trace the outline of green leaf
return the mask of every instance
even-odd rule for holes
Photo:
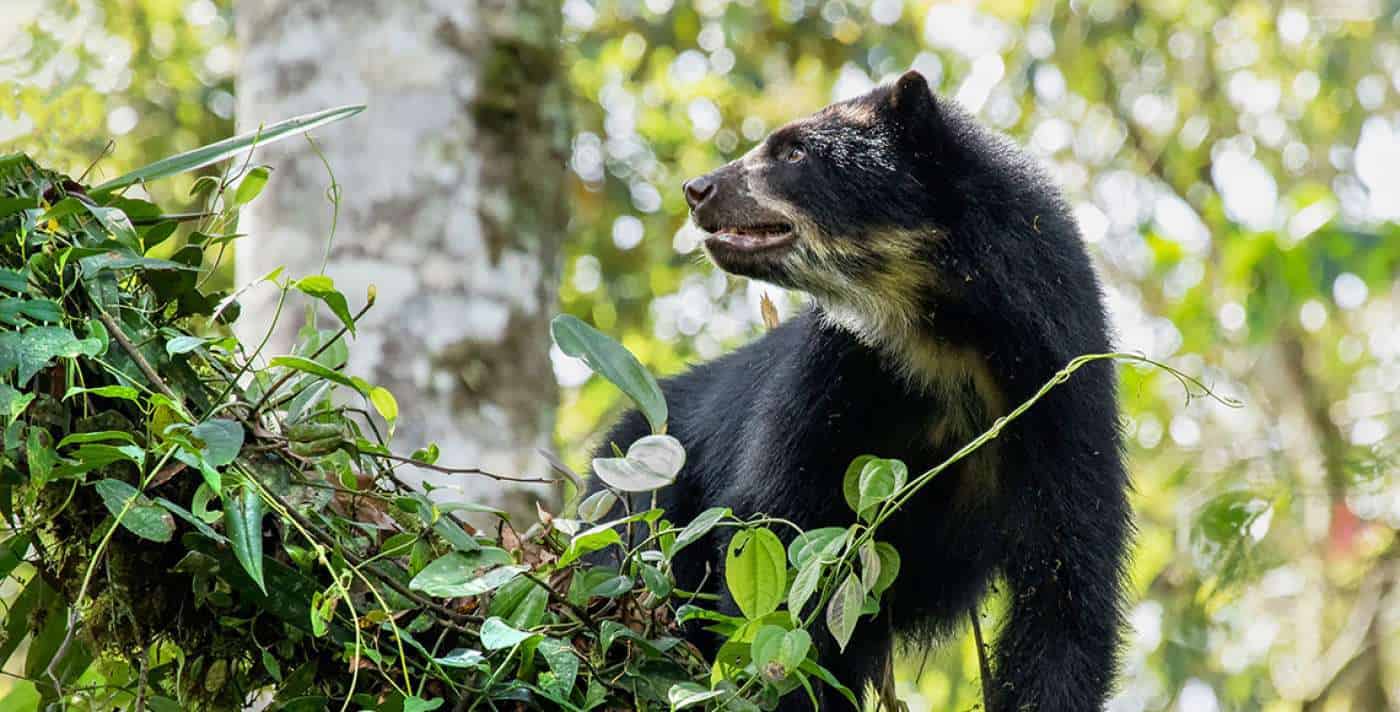
[[[121,209],[114,207],[105,207],[93,205],[87,205],[87,210],[105,229],[117,241],[127,245],[136,245],[136,231],[129,218]]]
[[[676,622],[681,624],[694,620],[699,620],[712,622],[735,628],[746,624],[746,620],[741,617],[727,615],[691,604],[685,604],[676,609]]]
[[[811,647],[812,642],[809,633],[805,630],[798,628],[785,633],[779,645],[776,660],[789,672],[799,669],[801,665],[806,659]]]
[[[396,400],[392,394],[388,389],[377,386],[371,389],[369,393],[369,399],[379,414],[392,424],[398,417],[399,410]]]
[[[861,566],[860,576],[863,589],[865,593],[872,593],[879,579],[881,571],[881,561],[874,542],[868,539],[859,549],[858,555]]]
[[[621,537],[612,522],[582,531],[572,539],[568,547],[558,562],[558,566],[563,567],[590,553],[600,550],[615,544],[621,544]]]
[[[447,517],[440,517],[432,525],[433,531],[440,536],[457,551],[468,552],[476,551],[481,547],[474,537],[468,534],[453,520]]]
[[[57,323],[62,320],[63,311],[59,304],[49,299],[37,299],[31,298],[22,300],[19,306],[20,313],[34,321],[39,322]]]
[[[514,609],[509,617],[509,621],[513,626],[523,629],[531,629],[541,623],[549,600],[549,590],[537,585],[532,585],[525,596]]]
[[[27,269],[23,269],[17,270],[5,268],[0,268],[0,288],[23,294],[27,292],[28,286],[28,273]]]
[[[368,389],[361,390],[361,384],[351,377],[341,372],[323,365],[314,360],[297,356],[278,356],[271,359],[270,365],[274,367],[283,367],[311,374],[338,384],[353,388],[363,394],[367,394]]]
[[[313,275],[293,282],[291,286],[309,296],[322,301],[351,333],[355,334],[355,324],[354,319],[348,307],[346,298],[342,293],[335,289],[333,279],[324,275]]]
[[[881,594],[891,586],[899,573],[901,561],[898,553],[894,546],[886,542],[877,542],[875,547],[879,560],[879,575],[874,585],[873,592],[877,595]]]
[[[138,446],[132,445],[117,446],[102,444],[86,444],[67,454],[71,462],[63,465],[54,472],[57,477],[69,477],[88,472],[118,462],[128,461],[133,463],[139,468],[144,465],[145,451]]]
[[[107,479],[96,483],[94,487],[106,507],[120,522],[127,529],[138,536],[155,542],[169,542],[173,536],[174,522],[170,513],[159,507],[153,505],[150,500],[128,483],[119,480]]]
[[[787,631],[779,626],[766,624],[759,627],[755,633],[751,645],[751,660],[761,671],[767,664],[776,660],[783,638]]]
[[[200,267],[169,260],[147,257],[113,250],[86,257],[80,260],[85,277],[91,278],[106,270],[138,269],[143,270],[198,272]]]
[[[799,620],[805,606],[815,592],[820,580],[820,576],[824,566],[820,558],[812,557],[798,571],[792,582],[787,601],[789,610],[795,622]]]
[[[190,352],[204,345],[206,341],[204,338],[187,335],[181,335],[173,338],[166,342],[166,352],[171,356]]]
[[[234,207],[244,205],[255,199],[262,191],[268,181],[270,170],[265,166],[257,166],[250,169],[240,182],[234,193],[233,202]]]
[[[445,667],[466,669],[484,667],[487,659],[480,651],[464,648],[457,648],[450,651],[445,655],[433,658],[434,662]]]
[[[203,521],[186,509],[164,497],[160,497],[155,500],[155,504],[159,505],[185,521],[195,528],[199,533],[219,543],[228,543],[228,539],[216,531]]]
[[[30,533],[21,533],[10,537],[0,544],[0,580],[6,579],[13,570],[23,561],[23,557],[34,539]]]
[[[223,467],[233,462],[241,450],[245,435],[243,426],[236,421],[225,419],[211,419],[198,424],[190,430],[191,435],[204,443],[202,457],[213,467]]]
[[[811,660],[806,660],[798,667],[801,671],[822,681],[836,690],[856,709],[862,709],[861,705],[853,691],[836,679],[832,673],[824,667]]]
[[[146,182],[200,168],[239,154],[256,146],[263,146],[301,132],[305,132],[322,125],[355,115],[364,109],[363,104],[330,109],[285,120],[269,126],[158,161],[108,181],[90,190],[90,194],[97,198],[137,182]]]
[[[672,556],[710,532],[720,521],[730,514],[731,509],[723,507],[714,507],[705,510],[695,517],[678,535],[667,555]]]
[[[829,547],[835,547],[838,540],[844,545],[847,529],[839,527],[824,527],[803,532],[793,539],[788,548],[788,557],[793,566],[799,569],[805,567],[810,560],[820,554],[824,553]],[[839,550],[831,554],[839,553]]]
[[[681,682],[673,685],[669,688],[667,698],[673,712],[698,706],[726,694],[726,689],[710,689],[695,682]]]
[[[3,423],[3,428],[8,428],[26,409],[31,402],[36,398],[36,394],[30,393],[23,393],[4,383],[0,383],[0,419]]]
[[[31,427],[28,432],[25,444],[25,454],[28,466],[31,484],[37,488],[42,488],[51,480],[54,468],[58,459],[53,447],[50,447],[51,439],[46,430],[41,428]]]
[[[667,405],[655,377],[621,344],[573,316],[560,314],[551,323],[551,334],[557,346],[567,355],[580,358],[594,371],[618,387],[635,402],[655,433],[663,432],[668,415]]]
[[[568,643],[552,638],[545,638],[540,641],[538,649],[556,678],[552,688],[553,693],[565,698],[574,686],[580,664],[578,656]]]
[[[446,702],[441,698],[437,698],[430,700],[425,700],[416,696],[410,696],[405,698],[402,706],[403,712],[430,712],[439,708]]]
[[[601,489],[586,497],[577,508],[578,518],[585,522],[593,523],[607,516],[618,501],[618,497],[611,490]]]
[[[901,461],[889,459],[876,458],[865,463],[860,474],[858,484],[858,511],[864,516],[872,514],[875,506],[889,499],[907,480],[907,468]]]
[[[0,332],[0,378],[14,371],[18,372],[15,385],[22,387],[54,358],[69,358],[82,355],[95,356],[101,352],[101,343],[94,338],[78,339],[68,328],[56,326],[35,326],[20,332],[10,331]]]
[[[766,529],[752,529],[738,532],[731,540],[728,548],[724,573],[726,584],[735,602],[748,619],[756,619],[774,611],[783,598],[786,586],[786,570],[783,544],[774,533]]]
[[[642,578],[649,591],[659,598],[665,598],[670,595],[673,587],[670,578],[652,565],[644,563],[640,565]]]
[[[499,650],[513,647],[538,635],[529,632],[518,630],[497,617],[490,617],[481,626],[480,635],[481,645],[488,650]]]
[[[119,441],[136,444],[135,438],[130,432],[115,430],[73,433],[63,438],[56,447],[61,450],[69,445]]]
[[[613,488],[628,492],[648,492],[671,484],[685,463],[685,451],[680,442],[670,435],[646,435],[631,444],[624,458],[595,458],[592,463],[595,475]]]
[[[528,570],[527,566],[513,565],[499,566],[479,576],[475,572],[486,562],[483,557],[457,552],[451,552],[431,562],[410,581],[409,588],[433,596],[446,598],[478,595],[495,589],[517,577],[522,572]]]
[[[843,478],[843,495],[846,502],[852,511],[857,513],[861,512],[860,503],[860,477],[866,464],[879,458],[873,455],[867,454],[855,457],[848,466]]]
[[[134,388],[129,386],[109,385],[89,388],[77,386],[70,387],[62,398],[66,400],[76,395],[87,394],[112,399],[120,399],[140,403],[140,393]]]
[[[502,586],[492,595],[488,610],[489,615],[509,620],[514,612],[523,602],[530,593],[539,587],[530,578],[520,577]]]
[[[594,596],[608,598],[614,598],[630,592],[634,586],[634,582],[630,577],[623,575],[617,575],[609,578],[596,585],[588,592],[590,596]]]
[[[265,648],[260,651],[260,657],[262,665],[278,683],[282,682],[283,678],[280,664],[275,655]]]
[[[245,485],[237,495],[224,498],[224,521],[226,534],[231,541],[234,554],[248,575],[265,595],[267,591],[263,574],[263,543],[262,532],[263,502],[255,488]]]
[[[828,604],[826,618],[828,630],[838,643],[839,648],[843,651],[849,642],[860,614],[864,601],[864,591],[860,581],[854,574],[850,574],[837,589]]]

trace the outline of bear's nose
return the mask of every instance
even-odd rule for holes
[[[689,180],[683,184],[683,190],[689,207],[693,210],[697,208],[710,196],[715,192],[715,185],[708,175]]]

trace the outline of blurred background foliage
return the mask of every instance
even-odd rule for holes
[[[776,126],[915,66],[933,85],[1040,155],[1059,178],[1104,276],[1121,348],[1165,360],[1247,403],[1238,411],[1184,397],[1176,383],[1153,371],[1123,369],[1123,396],[1139,523],[1123,680],[1112,710],[1400,710],[1399,479],[1396,466],[1400,400],[1400,6],[1389,0],[1259,2],[1083,0],[1049,4],[1004,0],[979,4],[886,0],[566,0],[561,7],[576,113],[563,308],[617,336],[659,374],[712,357],[760,332],[758,299],[767,290],[788,315],[801,301],[774,288],[728,279],[700,258],[678,184],[740,154]],[[232,133],[237,52],[230,29],[237,2],[202,0],[11,0],[0,12],[0,150],[23,150],[67,173],[113,176],[149,158],[185,150]],[[969,709],[978,703],[974,649],[965,639],[901,664],[901,693],[914,709]],[[576,463],[619,404],[616,393],[563,358],[554,359],[563,392],[557,435],[561,449]],[[184,203],[194,175],[153,188],[166,206]]]

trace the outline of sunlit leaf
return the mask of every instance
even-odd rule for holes
[[[724,572],[726,584],[736,604],[748,619],[753,620],[773,612],[782,600],[786,589],[786,568],[783,544],[774,533],[766,529],[741,530],[731,539],[727,553]]]
[[[564,354],[582,359],[594,371],[618,387],[634,401],[651,426],[654,433],[662,432],[668,416],[667,405],[655,377],[624,347],[608,336],[570,315],[560,315],[551,322],[551,333],[556,344]]]
[[[325,110],[289,119],[190,151],[166,158],[112,179],[90,190],[93,196],[99,198],[103,195],[138,182],[150,182],[169,176],[203,167],[239,154],[256,146],[264,146],[282,139],[357,114],[365,108],[361,104]]]
[[[668,435],[648,435],[639,439],[630,446],[625,456],[620,458],[595,458],[593,462],[594,474],[610,486],[626,492],[643,492],[655,490],[672,483],[685,462],[685,451],[679,441]]]
[[[262,191],[268,181],[270,170],[265,166],[255,166],[247,172],[235,190],[233,198],[233,207],[244,205],[255,199]]]
[[[324,275],[313,275],[294,281],[291,285],[299,291],[323,302],[340,321],[351,334],[355,333],[355,323],[345,296],[335,288],[332,278]]]

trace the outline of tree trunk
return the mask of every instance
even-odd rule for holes
[[[395,450],[407,451],[436,441],[444,465],[477,467],[510,476],[545,476],[545,464],[533,450],[549,441],[557,392],[548,356],[548,326],[556,301],[560,241],[565,228],[563,187],[568,130],[565,85],[559,58],[560,9],[554,0],[337,0],[239,0],[236,29],[243,54],[237,86],[239,130],[327,107],[360,102],[369,106],[361,115],[317,132],[318,143],[342,193],[337,216],[326,196],[332,180],[311,142],[292,139],[259,152],[256,160],[274,168],[269,188],[241,217],[237,273],[241,284],[284,264],[293,278],[325,270],[357,308],[373,284],[378,297],[350,348],[350,371],[393,391],[401,407]],[[500,484],[478,477],[405,470],[403,477],[445,488],[438,500],[471,499],[521,513],[553,495],[549,487]],[[261,336],[275,309],[276,291],[258,288],[244,298],[243,336]],[[303,303],[290,300],[265,354],[287,352],[302,321]]]

